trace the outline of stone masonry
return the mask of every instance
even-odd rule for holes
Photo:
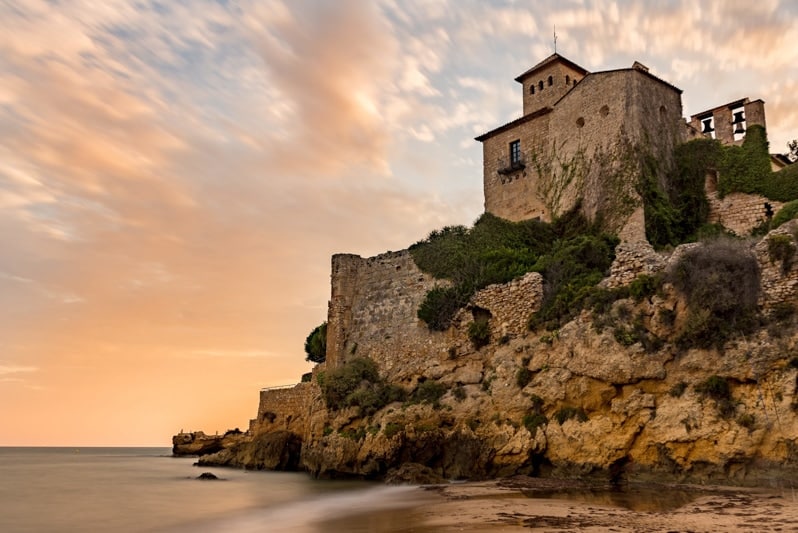
[[[627,196],[635,203],[634,185],[643,160],[632,149],[644,150],[661,163],[663,173],[672,162],[672,150],[684,137],[684,123],[682,118],[681,91],[649,73],[646,67],[636,63],[633,68],[591,73],[555,54],[518,78],[523,88],[524,116],[476,138],[483,143],[483,173],[486,211],[510,220],[520,220],[538,217],[546,221],[567,210],[580,200],[585,214],[592,218],[598,213],[628,208],[627,217],[636,206],[612,205]],[[607,176],[623,167],[633,175],[619,183],[608,183]],[[626,220],[622,216],[616,223],[616,231]],[[518,142],[517,155],[513,155],[513,144]],[[535,95],[530,94],[531,87],[537,87]]]

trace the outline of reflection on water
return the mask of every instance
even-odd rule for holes
[[[623,508],[638,512],[661,512],[675,510],[693,501],[700,495],[696,492],[670,487],[644,485],[631,483],[620,487],[606,488],[574,488],[543,490],[522,490],[523,495],[530,498],[553,499],[564,499],[580,501],[592,504],[610,506]]]

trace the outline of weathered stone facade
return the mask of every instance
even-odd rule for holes
[[[741,193],[731,193],[721,198],[717,190],[717,176],[714,171],[710,171],[706,176],[705,189],[710,208],[708,222],[720,224],[740,237],[749,235],[753,229],[768,221],[783,206],[783,202],[774,201],[760,195]]]
[[[523,86],[524,116],[478,137],[483,144],[483,174],[486,211],[510,220],[520,220],[538,217],[546,221],[570,208],[581,199],[584,213],[592,218],[600,210],[616,230],[623,226],[627,218],[641,202],[634,189],[643,162],[642,155],[652,155],[660,164],[662,175],[672,163],[673,147],[685,137],[680,90],[650,74],[647,68],[637,64],[633,68],[585,74],[578,83],[565,84],[566,76],[578,77],[572,62],[555,54],[517,79]],[[544,80],[544,90],[533,95],[528,92],[537,78]],[[548,87],[549,76],[553,85]]]
[[[260,391],[260,395],[257,418],[251,420],[249,431],[252,434],[283,430],[289,431],[303,436],[307,428],[307,419],[313,387],[312,383],[300,383],[289,387],[264,389]]]
[[[507,284],[489,286],[474,295],[469,305],[455,316],[453,328],[445,332],[430,331],[425,323],[417,318],[417,310],[430,288],[447,283],[433,278],[419,270],[408,250],[383,254],[369,258],[348,254],[335,255],[332,260],[332,293],[329,307],[327,337],[327,367],[336,367],[351,357],[362,355],[371,357],[389,376],[396,365],[407,366],[407,360],[416,360],[420,368],[449,355],[450,349],[462,354],[472,351],[466,332],[468,324],[474,320],[474,313],[483,310],[490,314],[489,324],[494,335],[514,337],[524,333],[530,315],[539,307],[542,296],[542,277],[536,273],[530,273]]]

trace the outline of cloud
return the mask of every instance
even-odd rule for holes
[[[40,369],[36,368],[38,367],[17,365],[8,363],[0,363],[0,376],[5,376],[17,374],[22,373],[27,373],[36,372]]]

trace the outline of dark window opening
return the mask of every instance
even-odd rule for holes
[[[521,161],[520,140],[517,140],[510,143],[510,163],[514,166],[518,165]]]
[[[534,84],[531,84],[529,90],[530,94],[535,94],[535,88]]]
[[[553,85],[553,78],[554,77],[550,76],[548,78],[548,85],[551,86]]]
[[[544,84],[542,80],[539,83],[539,90],[543,90],[544,86]]]
[[[570,76],[568,75],[566,75],[566,86],[570,84]]]
[[[769,220],[773,217],[773,211],[772,207],[770,203],[765,203],[764,205],[766,218]]]

